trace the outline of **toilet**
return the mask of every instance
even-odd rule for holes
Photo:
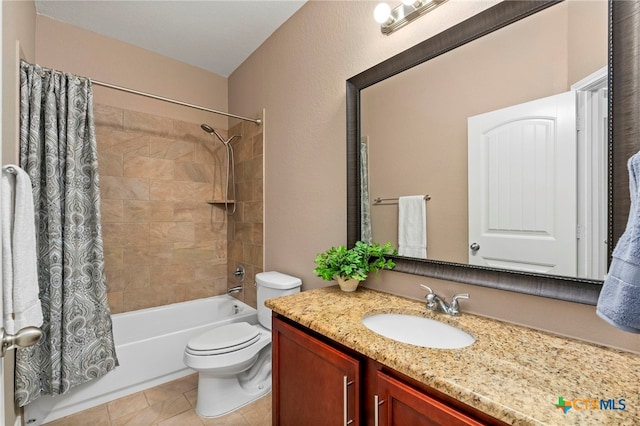
[[[203,417],[218,417],[229,413],[267,394],[271,389],[271,310],[264,306],[264,300],[300,292],[301,279],[274,271],[260,273],[256,275],[257,297],[257,315],[259,324],[253,325],[246,322],[232,323],[209,330],[189,340],[185,349],[183,357],[184,364],[198,372],[198,390],[196,408],[197,414]]]

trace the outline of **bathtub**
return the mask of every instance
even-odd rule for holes
[[[257,313],[255,309],[228,295],[213,297],[113,315],[112,318],[115,346],[120,365],[114,370],[99,379],[77,386],[65,395],[56,397],[44,396],[24,407],[25,423],[31,426],[36,426],[116,399],[167,382],[195,373],[184,365],[182,360],[184,348],[190,338],[208,329],[235,322],[245,321],[257,325]]]

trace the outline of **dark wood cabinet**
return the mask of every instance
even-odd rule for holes
[[[480,426],[484,424],[449,406],[414,388],[380,371],[377,371],[376,394],[374,398],[374,422],[375,426],[403,426],[407,425],[442,426]]]
[[[298,324],[274,315],[273,320],[273,426],[301,425],[308,426],[358,425],[375,426],[451,426],[506,425],[501,422],[438,391],[403,375],[363,355],[345,347]]]
[[[273,341],[273,424],[281,426],[304,426],[360,425],[360,395],[361,377],[359,360],[274,317],[272,327]]]

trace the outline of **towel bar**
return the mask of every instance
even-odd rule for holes
[[[385,204],[397,204],[398,200],[398,198],[384,198],[378,197],[373,200],[374,204],[374,205]],[[425,201],[427,201],[431,199],[430,195],[425,195],[424,197]]]

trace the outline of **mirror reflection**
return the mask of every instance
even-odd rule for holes
[[[545,274],[601,279],[606,271],[607,195],[607,2],[567,1],[549,8],[367,88],[361,91],[362,239],[396,242],[407,256]]]

